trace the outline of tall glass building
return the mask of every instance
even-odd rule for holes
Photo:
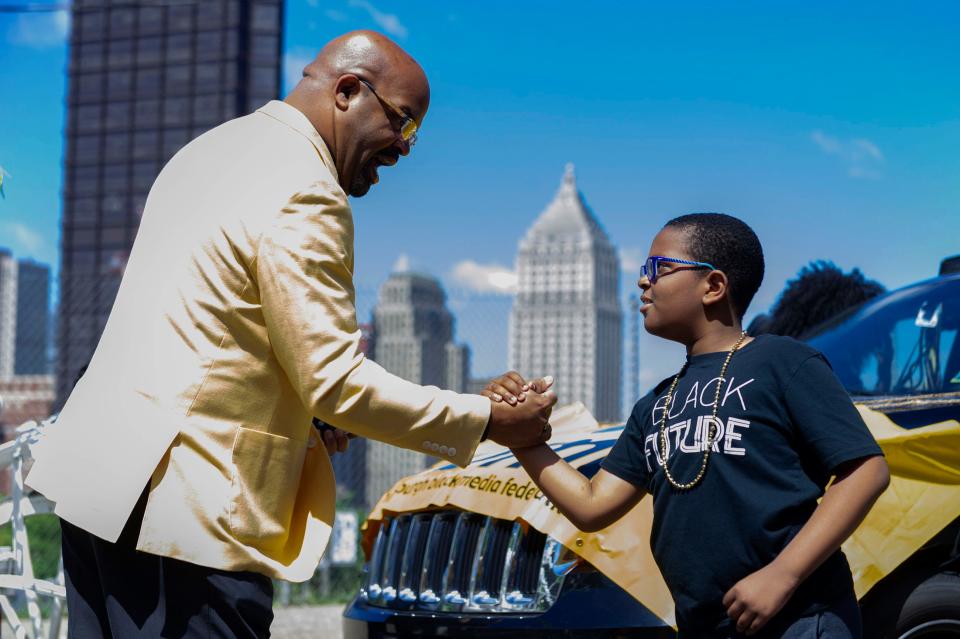
[[[58,405],[62,403],[83,366],[89,361],[109,314],[150,187],[163,165],[188,141],[227,120],[251,112],[279,94],[282,50],[283,1],[277,0],[73,0],[72,9],[62,228],[57,378]]]

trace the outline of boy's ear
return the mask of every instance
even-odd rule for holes
[[[723,271],[715,270],[709,273],[704,279],[704,287],[705,291],[702,300],[703,306],[713,306],[723,302],[728,299],[728,280],[726,275]]]

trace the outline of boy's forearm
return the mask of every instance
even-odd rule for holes
[[[863,520],[876,500],[889,484],[889,473],[883,457],[867,458],[852,471],[832,484],[809,520],[773,563],[799,584],[818,568],[853,533]]]
[[[582,530],[588,529],[593,518],[592,505],[593,492],[590,480],[557,455],[548,445],[543,444],[526,448],[512,450],[514,454],[528,474],[544,493],[572,523]]]

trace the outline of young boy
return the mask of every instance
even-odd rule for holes
[[[680,637],[730,638],[743,636],[846,639],[860,637],[860,619],[849,567],[839,546],[857,527],[890,480],[881,451],[828,364],[816,350],[790,338],[764,334],[752,339],[742,331],[742,318],[763,277],[764,263],[759,239],[745,223],[726,214],[690,214],[671,220],[655,237],[639,283],[646,331],[686,346],[687,360],[676,377],[665,380],[636,404],[620,438],[593,479],[587,479],[544,444],[513,451],[533,480],[574,525],[587,532],[602,529],[626,513],[648,492],[654,497],[653,553],[675,600]],[[550,378],[529,383],[514,372],[490,383],[484,394],[497,401],[522,402],[525,391],[544,391]]]

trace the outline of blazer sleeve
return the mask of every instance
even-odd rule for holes
[[[460,394],[434,387],[414,384],[388,372],[360,352],[360,332],[357,326],[353,280],[353,215],[341,188],[327,180],[320,180],[294,195],[260,237],[255,268],[264,318],[274,354],[307,408],[315,416],[342,429],[372,439],[446,458],[463,467],[469,463],[490,416],[490,402],[485,396]]]

